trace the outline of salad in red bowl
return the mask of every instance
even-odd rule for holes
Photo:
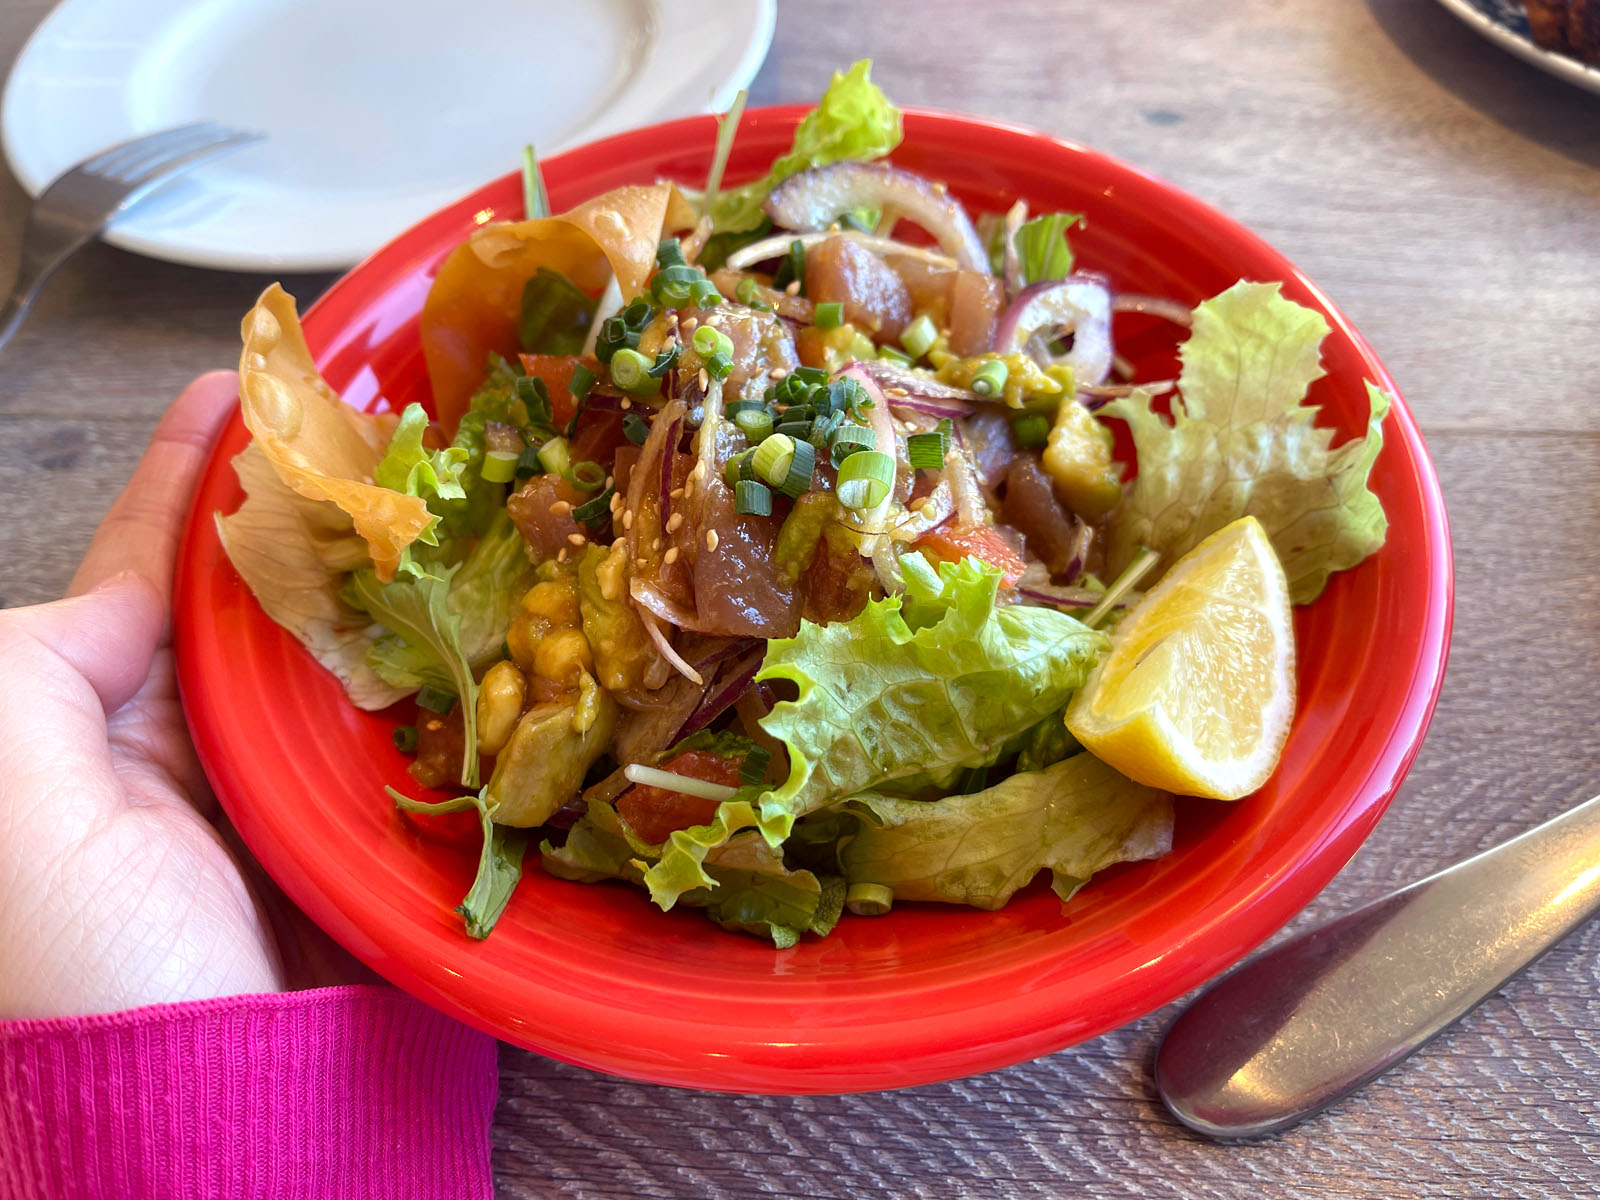
[[[1233,960],[1304,904],[1367,835],[1415,753],[1439,687],[1449,624],[1450,558],[1437,486],[1412,420],[1361,338],[1293,266],[1223,216],[1127,166],[1033,132],[891,107],[859,66],[837,77],[819,106],[677,121],[573,151],[485,187],[380,250],[304,315],[274,286],[245,320],[240,412],[201,483],[181,559],[175,629],[186,712],[216,792],[246,842],[295,902],[380,973],[466,1020],[542,1052],[624,1075],[693,1086],[788,1092],[901,1086],[998,1066],[1057,1049],[1150,1010]]]

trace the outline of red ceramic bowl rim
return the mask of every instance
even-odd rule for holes
[[[1346,318],[1293,264],[1244,227],[1172,185],[1095,151],[1030,129],[930,110],[904,110],[908,139],[924,134],[1010,143],[1020,153],[1073,155],[1136,186],[1159,191],[1165,204],[1278,268],[1274,277],[1294,281],[1317,301],[1338,336],[1353,344],[1370,378],[1395,397],[1384,454],[1404,454],[1422,518],[1415,535],[1427,549],[1425,594],[1415,597],[1411,613],[1421,625],[1420,651],[1409,669],[1400,716],[1370,761],[1359,764],[1359,779],[1335,821],[1281,847],[1275,870],[1230,889],[1227,900],[1175,923],[1172,943],[1153,960],[1139,963],[1065,1039],[1058,1031],[1062,1001],[1050,987],[1014,999],[986,1042],[981,1028],[962,1030],[960,1054],[930,1050],[925,1030],[867,1051],[831,1027],[808,1042],[772,1043],[804,1055],[838,1056],[837,1066],[816,1080],[791,1068],[781,1050],[759,1065],[718,1066],[727,1049],[711,1014],[688,1043],[673,1048],[693,1069],[671,1068],[638,1048],[652,1037],[646,1021],[612,1042],[575,1049],[595,1028],[563,993],[543,989],[537,1028],[461,999],[464,980],[403,918],[378,905],[301,844],[303,831],[275,819],[272,807],[243,802],[240,776],[230,763],[230,731],[194,702],[207,688],[201,586],[195,562],[200,549],[217,545],[211,514],[197,499],[180,549],[175,617],[180,685],[197,748],[221,801],[247,845],[295,902],[356,956],[410,993],[489,1033],[563,1059],[624,1076],[701,1088],[784,1093],[858,1090],[925,1083],[1005,1066],[1057,1050],[1138,1018],[1218,973],[1284,924],[1335,875],[1377,824],[1419,749],[1442,685],[1452,620],[1453,574],[1448,527],[1439,485],[1415,421],[1376,354]],[[403,233],[336,282],[304,315],[308,339],[321,358],[340,347],[340,334],[365,302],[364,282],[424,257],[505,179],[487,185]],[[712,118],[703,115],[632,131],[567,152],[546,166],[587,155],[631,156],[636,149],[703,132]],[[752,110],[745,119],[794,123],[808,110],[801,105]],[[202,493],[228,462],[219,452],[208,466]],[[670,1025],[674,1037],[686,1037],[681,1016]],[[904,993],[885,996],[885,1005],[904,1005]]]

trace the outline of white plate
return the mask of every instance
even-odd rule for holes
[[[198,166],[118,223],[105,239],[134,252],[200,266],[273,271],[334,269],[350,265],[420,218],[520,162],[521,146],[531,141],[542,155],[637,125],[725,106],[757,71],[772,38],[775,0],[64,0],[26,43],[6,84],[0,120],[9,165],[30,194],[106,145],[189,120],[206,119],[267,134],[267,140]]]
[[[1519,0],[1438,0],[1441,4],[1469,26],[1514,55],[1552,75],[1592,92],[1600,93],[1600,68],[1572,56],[1547,49],[1539,45],[1531,36],[1524,6]]]

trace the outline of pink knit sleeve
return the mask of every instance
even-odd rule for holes
[[[187,1197],[488,1198],[492,1196],[488,1133],[497,1089],[495,1041],[386,986],[362,985],[164,1005],[81,1018],[0,1022],[0,1200]]]

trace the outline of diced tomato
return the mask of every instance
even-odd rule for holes
[[[577,408],[577,403],[570,390],[571,377],[576,366],[582,363],[592,372],[598,373],[598,364],[595,360],[574,356],[520,354],[520,360],[526,374],[542,380],[550,394],[554,424],[560,425],[570,420]]]
[[[958,561],[971,555],[1002,572],[1002,586],[1013,587],[1025,571],[1025,563],[999,532],[990,526],[967,524],[949,524],[937,528],[925,534],[913,544],[918,548],[923,549],[946,561]]]
[[[714,817],[718,806],[717,801],[647,785],[635,785],[620,795],[616,802],[617,812],[641,839],[652,844],[663,843],[672,831],[709,823]],[[689,749],[660,764],[661,769],[680,775],[728,786],[738,786],[742,756],[726,757],[705,751]]]

